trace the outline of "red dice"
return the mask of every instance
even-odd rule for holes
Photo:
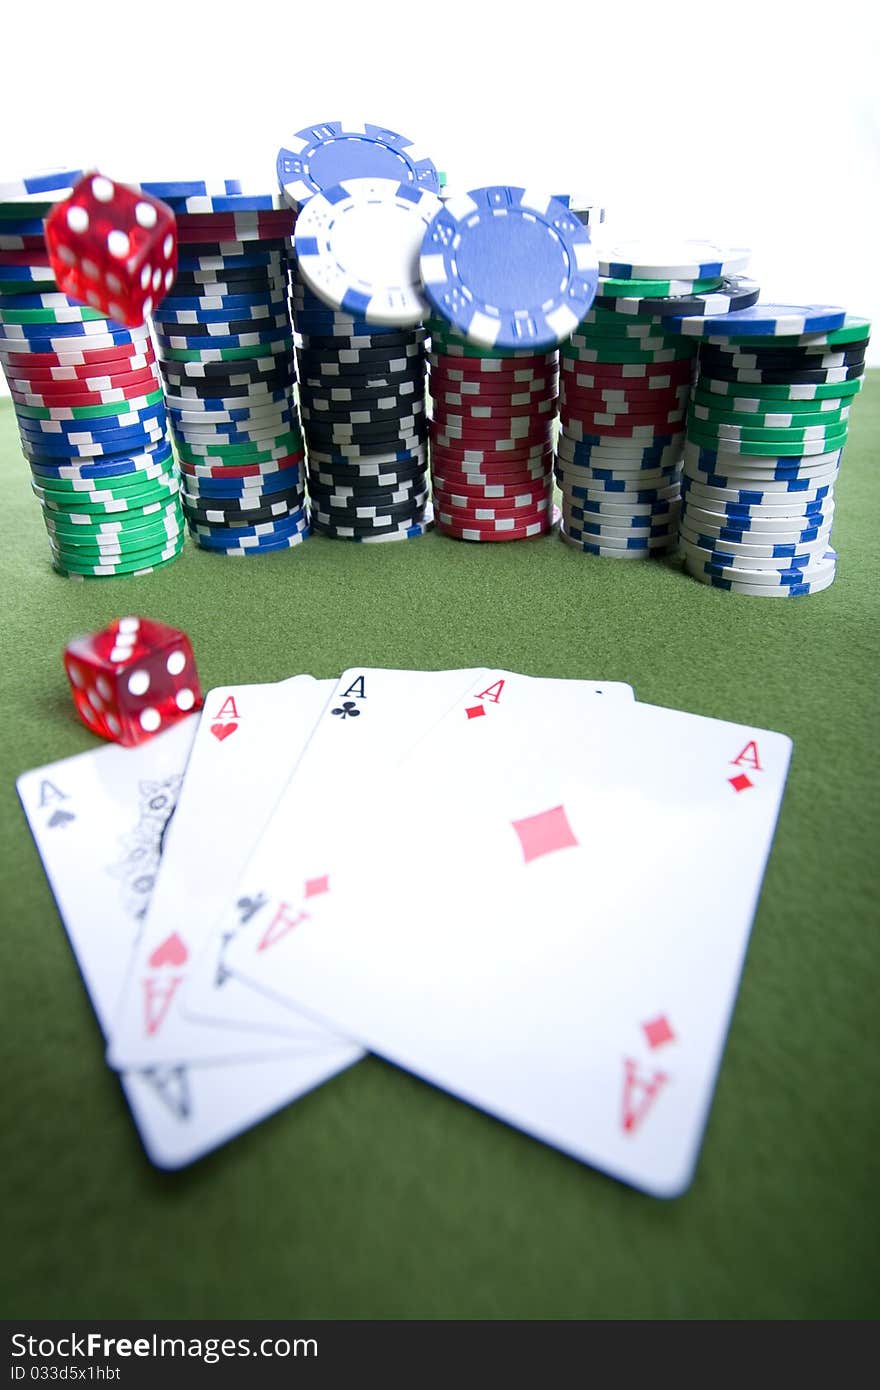
[[[97,734],[127,746],[138,745],[202,705],[202,696],[191,645],[184,632],[146,618],[126,617],[116,620],[100,632],[72,639],[64,651],[64,663],[77,710],[84,723]]]
[[[75,184],[70,198],[54,206],[46,222],[45,234],[50,259],[59,289],[70,297],[99,310],[112,319],[131,327],[139,325],[170,289],[177,272],[177,241],[175,213],[160,200],[92,171]]]

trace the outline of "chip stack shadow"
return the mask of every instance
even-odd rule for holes
[[[82,171],[64,171],[0,183],[0,356],[15,408],[23,451],[30,466],[33,490],[41,504],[54,570],[71,578],[145,575],[179,555],[185,535],[180,509],[179,484],[167,432],[166,413],[154,353],[147,328],[130,329],[59,293],[44,240],[44,219],[59,200],[66,199]]]

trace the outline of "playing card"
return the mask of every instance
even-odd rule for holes
[[[230,980],[232,954],[238,940],[249,944],[245,949],[257,949],[266,929],[267,890],[277,874],[284,877],[313,844],[323,843],[328,854],[334,842],[345,839],[346,823],[357,824],[370,815],[372,796],[392,768],[480,675],[480,670],[429,672],[355,668],[342,674],[314,729],[304,754],[234,892],[228,893],[228,911],[218,918],[208,951],[197,966],[183,1006],[196,1019],[222,1021],[231,1016],[241,1021],[248,1009],[260,1015],[268,1005],[253,989]],[[311,893],[320,893],[320,884],[313,884]],[[277,1008],[278,995],[270,992]]]
[[[316,1026],[264,1001],[262,1032],[198,1027],[178,1007],[194,963],[252,851],[286,782],[290,778],[333,684],[304,675],[273,685],[225,687],[209,691],[172,821],[165,836],[161,866],[113,1026],[107,1061],[117,1067],[225,1061],[278,1052],[282,1034],[299,1043],[323,1045],[337,1042]],[[279,1014],[279,1027],[274,1029],[271,1014]]]
[[[326,841],[268,880],[263,932],[257,951],[236,942],[233,967],[407,1069],[572,1155],[654,1195],[675,1196],[690,1182],[699,1149],[781,798],[791,749],[787,736],[653,706],[582,698],[563,681],[542,701],[521,677],[493,672],[499,697],[488,711],[475,686],[431,732],[431,776],[426,778],[423,747],[390,775],[346,847],[334,848],[330,873]]]
[[[198,720],[191,715],[136,749],[108,745],[24,774],[16,781],[19,795],[101,1029],[106,1038],[150,896]],[[160,1167],[175,1168],[195,1160],[360,1058],[361,1049],[337,1042],[320,1049],[301,1049],[280,1059],[201,1068],[162,1064],[121,1074],[121,1084],[148,1156]]]

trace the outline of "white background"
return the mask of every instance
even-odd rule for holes
[[[655,229],[753,247],[752,267],[767,301],[839,303],[854,313],[880,320],[880,92],[877,6],[865,0],[841,0],[840,4],[768,0],[595,4],[587,0],[445,0],[439,4],[330,0],[298,6],[273,0],[123,4],[92,0],[86,5],[15,5],[3,22],[3,74],[0,95],[0,180],[68,161],[122,178],[261,175],[275,187],[274,159],[286,133],[328,119],[372,120],[403,132],[424,147],[457,189],[503,182],[588,194],[610,210],[605,231],[630,238]],[[880,364],[880,333],[871,358]]]

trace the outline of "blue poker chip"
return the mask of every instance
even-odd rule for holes
[[[269,303],[286,307],[287,302],[286,295],[274,293],[268,285],[266,291],[255,294],[249,293],[226,295],[216,295],[211,292],[210,287],[206,287],[204,293],[196,296],[171,294],[165,297],[153,317],[160,318],[171,312],[191,311],[200,314],[204,311],[225,311],[228,317],[237,317],[240,312]]]
[[[59,195],[70,190],[83,174],[83,170],[51,169],[40,173],[9,180],[0,180],[0,202],[19,199],[41,194],[51,193]]]
[[[87,340],[92,337],[100,338],[111,335],[120,335],[131,338],[132,330],[110,318],[91,318],[57,322],[16,324],[7,323],[0,321],[0,331],[8,342],[14,339],[23,339],[27,341],[34,341],[40,338],[47,338],[51,339],[64,338]]]
[[[165,401],[169,414],[178,417],[188,413],[194,416],[204,417],[205,424],[223,420],[233,423],[240,420],[246,420],[272,406],[293,405],[292,386],[248,396],[225,396],[213,397],[166,394]]]
[[[277,500],[276,494],[302,492],[304,485],[304,472],[298,467],[290,467],[280,471],[229,480],[194,476],[188,473],[182,475],[184,488],[187,496],[197,503],[198,498],[209,499],[214,503],[224,498],[231,500],[253,500],[258,499]]]
[[[132,335],[131,331],[115,324],[109,328],[111,321],[107,320],[108,329],[99,333],[67,332],[71,328],[81,330],[82,324],[41,325],[40,328],[48,331],[33,332],[30,325],[26,334],[12,333],[10,325],[0,326],[0,351],[11,352],[43,352],[81,351],[149,341]],[[90,324],[94,325],[102,321],[90,320]],[[15,329],[23,327],[16,324]]]
[[[166,417],[164,402],[158,401],[140,410],[133,410],[125,414],[79,419],[44,419],[19,415],[17,421],[20,431],[42,438],[94,435],[96,437],[108,433],[116,434],[139,426],[164,425]]]
[[[230,180],[145,181],[133,186],[163,201],[177,214],[235,213],[245,211],[276,210],[285,208],[287,204],[279,192],[251,187],[245,182],[230,178]]]
[[[129,460],[118,464],[114,462],[106,463],[103,459],[99,462],[84,461],[78,464],[60,464],[53,466],[43,462],[31,461],[30,466],[32,474],[48,483],[52,480],[93,481],[98,484],[104,481],[111,482],[116,479],[123,478],[130,479],[136,474],[147,482],[167,474],[167,467],[160,464],[138,467]]]
[[[178,271],[185,273],[213,272],[219,280],[230,271],[251,270],[258,274],[286,264],[284,242],[280,243],[277,250],[266,250],[263,242],[241,243],[242,252],[203,252],[188,255],[190,248],[188,244],[179,245],[178,260]]]
[[[17,218],[2,219],[2,230],[5,235],[10,236],[14,235],[29,236],[44,235],[44,223],[42,217],[15,217]]]
[[[200,536],[194,536],[197,545],[207,551],[233,557],[259,556],[291,549],[308,539],[312,532],[311,527],[306,527],[301,531],[293,533],[287,537],[267,543],[262,543],[258,545],[241,545],[233,548],[216,546]]]
[[[825,305],[789,305],[758,302],[747,308],[732,311],[726,314],[688,317],[674,320],[678,332],[692,336],[712,335],[726,338],[753,335],[761,335],[774,337],[831,331],[842,327],[846,318],[846,310],[837,306]]]
[[[239,544],[245,540],[268,543],[307,528],[309,523],[304,509],[300,509],[276,521],[270,521],[253,525],[231,526],[208,525],[198,522],[190,522],[189,526],[193,534],[200,536],[219,548]]]
[[[471,191],[444,204],[424,235],[419,266],[427,297],[438,313],[471,342],[491,348],[547,350],[568,338],[590,309],[598,287],[598,261],[585,228],[570,211],[550,197],[514,187],[496,186]]]
[[[276,162],[278,182],[287,203],[297,210],[310,198],[347,179],[376,178],[411,184],[436,195],[440,187],[440,176],[433,161],[406,136],[375,124],[348,125],[332,120],[299,130],[279,149]]]

